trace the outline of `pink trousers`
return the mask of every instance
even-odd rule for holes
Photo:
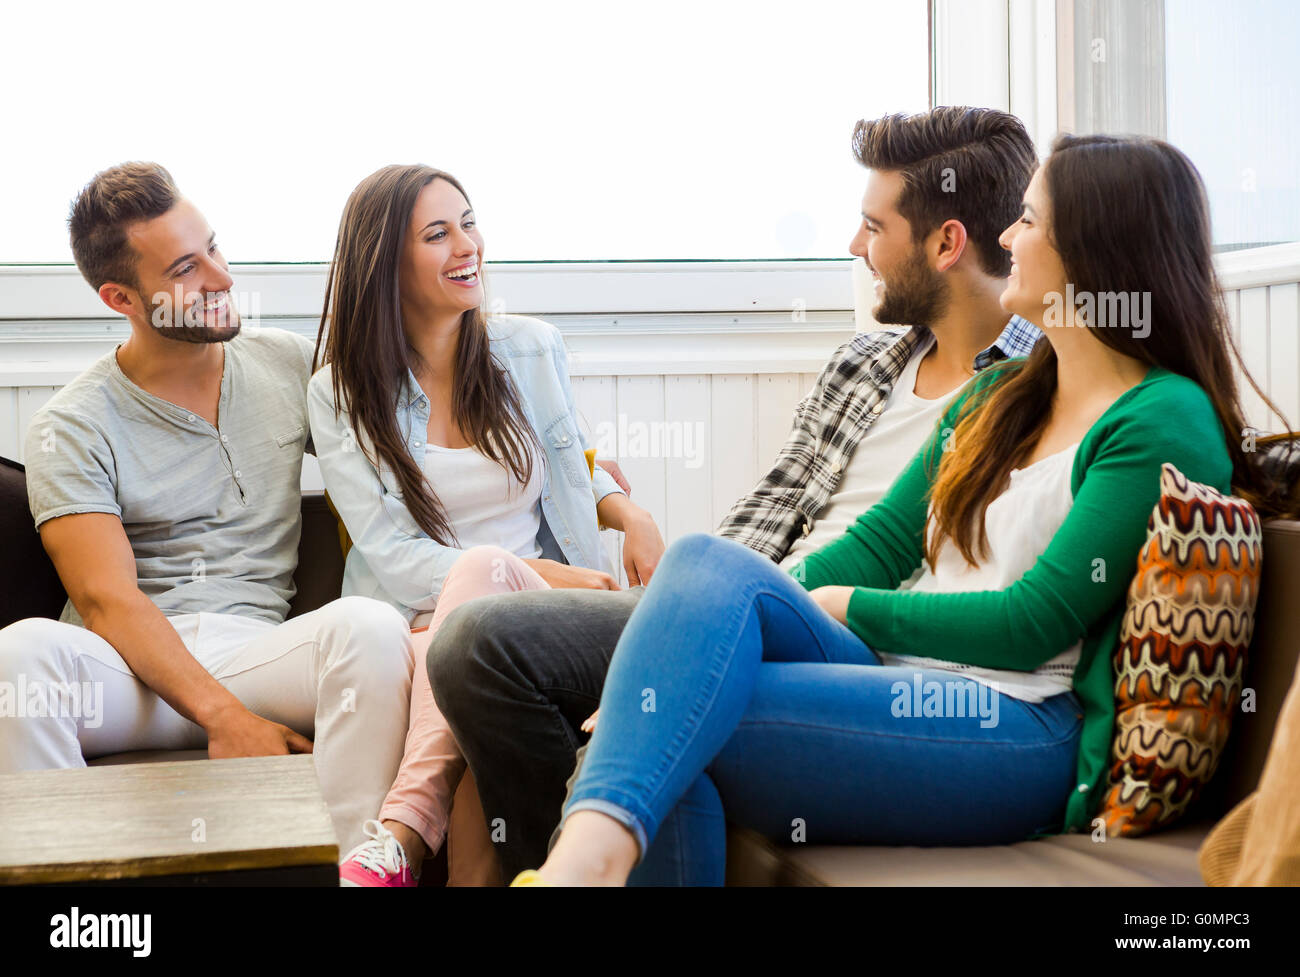
[[[426,651],[444,619],[461,604],[481,596],[550,587],[524,560],[497,546],[477,546],[464,552],[447,576],[430,625],[412,632],[415,656],[408,729],[403,758],[395,780],[380,811],[379,820],[395,820],[418,832],[432,853],[447,839],[449,885],[501,885],[501,872],[471,773],[448,725],[434,699],[425,664]]]

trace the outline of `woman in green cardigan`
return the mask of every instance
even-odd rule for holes
[[[1029,356],[987,371],[961,391],[928,443],[884,497],[844,533],[785,574],[759,555],[727,539],[691,534],[669,548],[618,644],[602,696],[599,725],[568,803],[562,832],[545,866],[518,881],[622,884],[654,843],[654,864],[688,883],[720,883],[725,860],[724,817],[777,838],[828,844],[994,844],[1088,826],[1102,783],[1114,723],[1111,653],[1164,462],[1193,480],[1262,501],[1262,484],[1241,443],[1245,427],[1232,371],[1233,348],[1213,268],[1208,210],[1200,177],[1182,152],[1156,139],[1062,136],[1026,191],[1023,217],[1002,234],[1014,264],[1000,304],[1038,324],[1046,336]]]

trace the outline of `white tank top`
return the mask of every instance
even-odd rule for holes
[[[924,592],[1004,591],[1022,577],[1045,551],[1072,507],[1071,474],[1078,443],[1026,467],[1011,471],[1008,487],[988,505],[985,514],[989,557],[977,567],[970,567],[950,539],[944,542],[932,573],[927,563],[911,589]],[[918,656],[879,654],[883,664],[948,670],[991,686],[1016,699],[1037,702],[1072,688],[1072,676],[1081,648],[1081,640],[1031,672],[989,669]],[[926,532],[934,531],[932,520]]]
[[[522,487],[510,469],[488,458],[473,446],[457,450],[428,443],[423,473],[443,507],[462,550],[481,545],[496,545],[523,558],[539,558],[542,551],[537,539],[541,518],[540,502],[544,460],[535,455],[531,480]]]

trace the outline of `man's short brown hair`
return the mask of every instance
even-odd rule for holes
[[[127,232],[132,224],[160,216],[172,208],[181,196],[169,172],[159,164],[146,162],[127,162],[100,172],[82,189],[72,204],[68,221],[73,255],[79,269],[89,284],[96,290],[106,282],[120,283],[138,289],[136,270],[138,256],[128,243]]]
[[[867,168],[901,173],[904,185],[896,208],[909,223],[913,238],[918,241],[950,219],[962,222],[985,272],[1002,278],[1010,274],[1010,256],[998,245],[998,236],[1022,213],[1022,197],[1037,164],[1033,143],[1020,120],[1008,113],[991,109],[945,105],[917,115],[896,114],[857,123],[853,137],[853,154]]]

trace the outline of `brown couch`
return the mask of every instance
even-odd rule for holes
[[[733,827],[728,836],[727,883],[746,885],[1201,885],[1195,853],[1211,825],[1256,787],[1277,718],[1300,654],[1300,603],[1292,595],[1300,585],[1300,521],[1275,521],[1265,524],[1262,590],[1245,684],[1257,693],[1257,712],[1238,715],[1219,771],[1209,788],[1180,825],[1147,837],[1093,842],[1089,835],[1075,834],[1002,846],[950,848],[776,845],[753,832]],[[303,494],[303,532],[291,616],[314,609],[339,595],[343,565],[336,524],[321,492]],[[171,753],[151,751],[98,758],[96,764],[204,757],[203,752]]]

